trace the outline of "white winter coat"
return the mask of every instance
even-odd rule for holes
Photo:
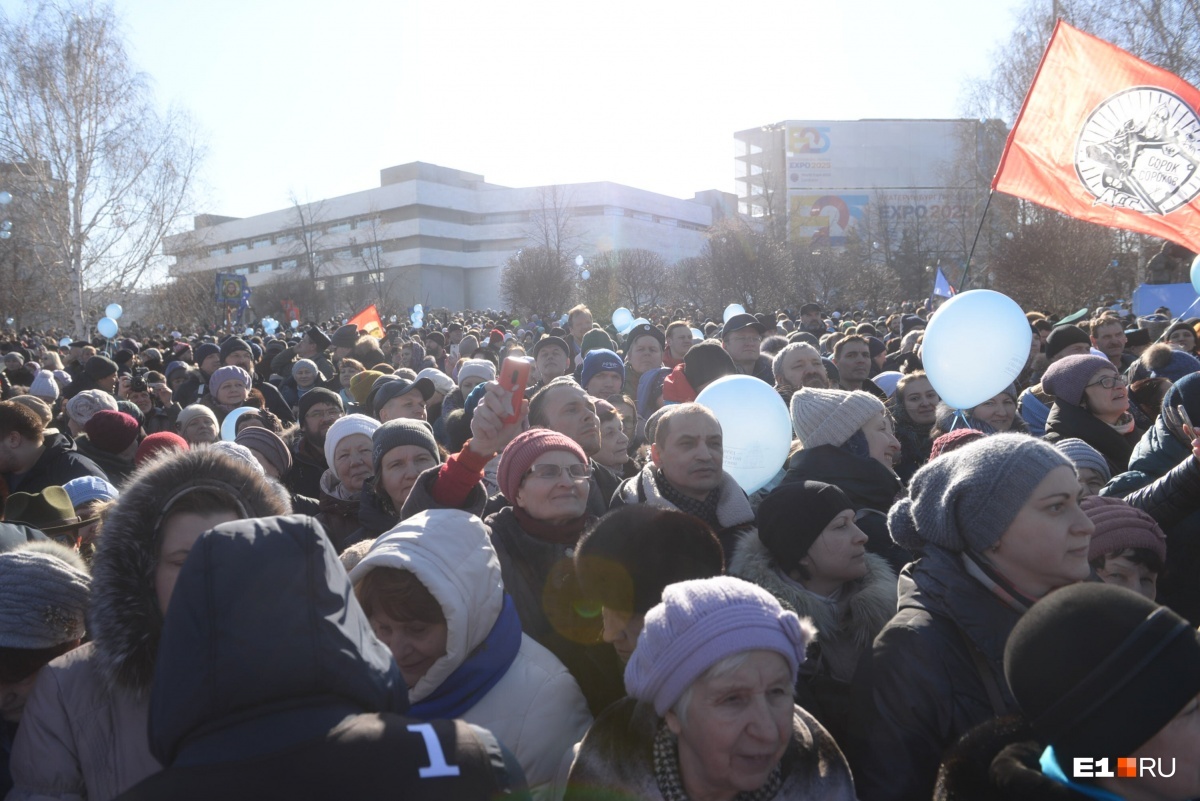
[[[409,517],[379,538],[349,576],[357,584],[370,570],[383,567],[411,571],[439,602],[447,622],[447,651],[410,690],[410,701],[416,703],[429,696],[487,638],[500,614],[505,599],[500,564],[480,518],[458,510],[432,510]],[[536,797],[548,797],[563,755],[585,734],[592,722],[583,694],[569,672],[551,652],[522,633],[521,647],[506,673],[478,703],[461,716],[463,720],[489,729],[517,758]]]

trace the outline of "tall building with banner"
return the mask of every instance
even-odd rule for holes
[[[740,212],[784,234],[795,245],[844,247],[855,239],[877,249],[897,249],[905,235],[926,239],[931,253],[960,249],[962,239],[978,225],[988,187],[1007,130],[999,120],[915,120],[871,119],[852,121],[821,120],[811,121],[788,120],[735,133],[735,178]]]

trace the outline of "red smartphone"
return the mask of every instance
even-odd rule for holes
[[[533,360],[527,357],[507,357],[502,364],[498,378],[498,382],[503,389],[512,393],[512,402],[513,414],[504,418],[503,423],[510,424],[517,421],[532,368]]]

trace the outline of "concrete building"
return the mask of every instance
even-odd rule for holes
[[[379,187],[294,208],[282,209],[247,218],[196,216],[193,231],[167,239],[164,252],[173,257],[172,275],[231,273],[245,274],[252,290],[268,286],[271,282],[315,275],[315,288],[348,299],[331,305],[348,306],[355,287],[374,286],[393,310],[420,302],[429,307],[501,308],[504,304],[500,296],[500,270],[510,255],[531,244],[529,235],[537,221],[560,210],[568,216],[579,254],[586,259],[604,250],[641,247],[660,254],[668,263],[699,254],[713,219],[733,212],[734,200],[728,193],[705,192],[688,201],[608,182],[524,188],[510,188],[487,183],[481,175],[419,162],[381,169]],[[309,272],[309,258],[315,262],[316,270]],[[355,310],[335,307],[337,314]]]

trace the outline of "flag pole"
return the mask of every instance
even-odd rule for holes
[[[986,219],[986,215],[990,207],[990,203],[996,190],[990,188],[988,195],[974,239],[960,280],[958,290],[959,292],[966,291],[968,287],[968,277],[974,253]]]

